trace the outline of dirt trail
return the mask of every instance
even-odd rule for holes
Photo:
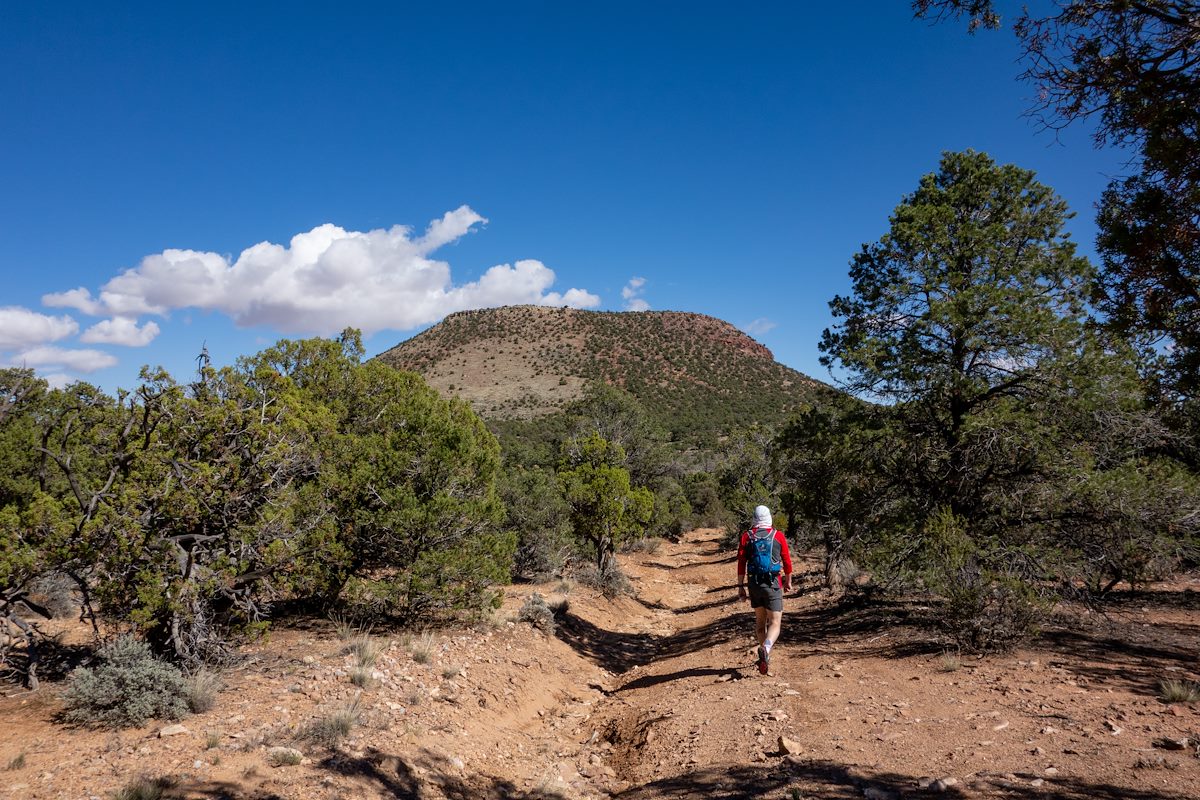
[[[817,564],[799,561],[800,590],[786,600],[783,632],[773,653],[771,675],[761,677],[754,666],[753,615],[736,596],[734,559],[715,531],[697,531],[651,555],[628,560],[625,567],[639,586],[638,601],[651,610],[646,635],[614,635],[590,630],[580,643],[569,625],[560,636],[578,649],[608,656],[605,666],[617,672],[606,703],[590,721],[612,746],[607,762],[618,775],[608,789],[623,799],[680,798],[1010,796],[1161,798],[1200,797],[1200,762],[1194,757],[1164,758],[1151,741],[1200,727],[1194,708],[1162,706],[1146,688],[1151,675],[1195,674],[1200,595],[1184,592],[1183,611],[1139,609],[1132,619],[1077,625],[1078,646],[1047,648],[987,660],[963,659],[961,668],[950,672],[940,649],[921,630],[905,627],[905,618],[922,610],[902,607],[856,608],[834,604],[820,589]],[[1161,627],[1152,641],[1123,641],[1122,624],[1145,636],[1151,627]],[[780,749],[781,736],[798,752],[786,756]]]
[[[279,627],[269,640],[247,649],[244,664],[229,673],[215,709],[183,720],[187,734],[160,738],[163,722],[115,733],[64,728],[54,720],[60,705],[54,689],[0,698],[0,770],[0,798],[107,798],[137,775],[171,778],[166,798],[475,800],[742,798],[1054,797],[1171,800],[1200,797],[1200,761],[1193,752],[1155,748],[1156,739],[1200,737],[1200,714],[1193,706],[1165,706],[1154,697],[1160,677],[1199,680],[1196,647],[1200,634],[1200,580],[1195,577],[1123,599],[1108,616],[1075,614],[1041,638],[1036,647],[1009,656],[951,664],[917,620],[934,612],[916,605],[840,605],[820,590],[817,564],[798,559],[799,590],[785,600],[784,627],[767,677],[754,668],[753,614],[736,596],[734,555],[717,531],[699,530],[652,552],[621,555],[636,595],[611,601],[584,587],[561,584],[513,586],[491,627],[433,635],[424,651],[395,633],[377,665],[376,685],[363,691],[348,681],[353,659],[325,620]],[[358,727],[335,748],[324,748],[302,738],[306,726],[357,699],[362,711]],[[570,601],[552,637],[516,620],[517,610],[532,591]],[[272,769],[267,760],[269,746],[298,746],[306,757],[301,765]]]

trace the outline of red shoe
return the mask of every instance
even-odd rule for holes
[[[757,664],[759,672],[765,675],[768,673],[769,663],[769,652],[765,647],[760,645],[758,648],[758,660]]]

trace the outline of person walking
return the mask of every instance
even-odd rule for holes
[[[757,666],[761,674],[768,674],[771,649],[778,639],[782,623],[783,593],[792,591],[792,567],[788,545],[783,533],[772,528],[771,512],[766,505],[755,507],[753,527],[741,534],[738,550],[737,569],[739,600],[748,598],[756,616],[756,637],[759,644]]]

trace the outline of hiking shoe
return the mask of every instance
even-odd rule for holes
[[[757,664],[759,672],[764,675],[768,673],[769,659],[769,651],[764,647],[760,645],[758,648],[758,660]]]

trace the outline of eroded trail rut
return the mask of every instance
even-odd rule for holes
[[[606,653],[601,665],[615,673],[605,700],[589,721],[601,745],[603,762],[616,776],[603,787],[619,797],[761,797],[763,792],[788,786],[791,776],[768,777],[768,767],[782,724],[792,717],[788,701],[800,695],[783,674],[782,665],[789,656],[785,635],[777,649],[773,675],[761,676],[754,665],[753,616],[745,602],[736,599],[735,558],[715,531],[693,531],[678,544],[666,545],[655,554],[630,560],[625,566],[637,584],[637,602],[646,612],[639,633],[607,633],[585,630],[579,619],[566,621],[559,637],[586,650]],[[805,601],[793,597],[788,600],[789,608]]]
[[[1154,674],[1195,674],[1193,620],[1168,606],[1151,622],[1073,621],[1059,633],[1048,633],[1035,649],[984,660],[963,658],[961,666],[946,670],[943,649],[926,627],[908,624],[914,615],[928,619],[933,609],[897,603],[862,606],[835,600],[822,592],[818,563],[794,557],[798,590],[786,598],[783,631],[772,656],[771,675],[761,676],[754,665],[753,613],[736,595],[735,557],[719,532],[700,529],[652,554],[633,554],[622,562],[638,590],[626,617],[605,629],[569,614],[558,632],[559,639],[609,672],[604,694],[576,731],[583,744],[576,761],[596,795],[633,800],[672,798],[870,798],[877,800],[930,797],[981,798],[1049,797],[1076,800],[1095,797],[1164,800],[1195,798],[1200,779],[1200,757],[1176,758],[1157,772],[1145,771],[1165,762],[1153,746],[1156,736],[1200,729],[1200,713],[1194,708],[1165,707],[1152,697]]]

